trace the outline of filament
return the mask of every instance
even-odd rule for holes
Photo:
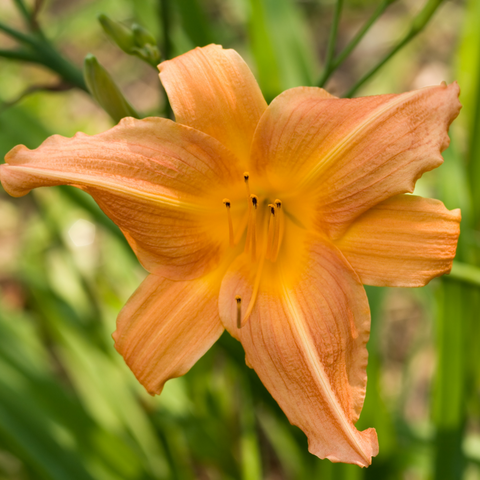
[[[246,253],[250,252],[252,260],[254,261],[256,256],[256,214],[258,203],[258,197],[254,194],[250,195],[249,210],[249,218],[247,236],[245,247],[245,251]]]
[[[240,327],[244,326],[248,320],[253,310],[257,297],[261,279],[266,256],[267,250],[267,241],[264,241],[262,250],[259,261],[258,267],[255,278],[254,285],[249,303],[247,309],[241,322]],[[266,228],[264,228],[264,239],[267,232]],[[267,227],[266,221],[264,226]],[[238,309],[237,314],[238,316]]]
[[[279,252],[282,242],[284,234],[285,225],[285,221],[282,203],[279,199],[276,199],[274,203],[276,207],[276,211],[277,213],[276,217],[275,228],[271,260],[273,263],[277,260]]]
[[[230,246],[235,246],[233,225],[231,213],[230,211],[231,203],[229,199],[225,198],[223,202],[226,207],[227,215],[228,219],[229,237],[229,242]]]
[[[276,221],[276,208],[274,204],[269,204],[268,206],[270,210],[271,214],[270,216],[268,228],[267,243],[266,258],[271,260],[273,255],[275,251],[275,235],[276,225],[279,221]]]
[[[236,319],[237,328],[241,328],[242,319],[241,316],[241,298],[239,295],[235,296],[235,297],[237,309],[237,321]]]

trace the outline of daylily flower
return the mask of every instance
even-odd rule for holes
[[[116,128],[91,137],[80,133],[69,139],[54,135],[33,151],[19,145],[9,152],[1,169],[1,181],[8,194],[22,196],[35,187],[68,184],[86,190],[121,229],[149,275],[119,314],[114,344],[141,383],[152,394],[160,394],[166,380],[185,374],[226,329],[244,345],[247,364],[252,367],[290,420],[308,435],[310,453],[333,461],[368,466],[379,450],[375,429],[360,432],[354,427],[362,409],[366,386],[367,344],[370,327],[369,306],[363,285],[417,287],[450,270],[459,234],[460,211],[448,211],[440,201],[410,195],[419,176],[443,163],[441,153],[448,145],[447,129],[460,110],[457,84],[444,84],[399,95],[385,95],[341,100],[318,88],[301,87],[287,90],[267,105],[248,66],[235,51],[209,45],[160,64],[160,76],[176,116],[176,122],[161,118],[124,119]]]

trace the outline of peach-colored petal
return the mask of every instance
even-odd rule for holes
[[[358,278],[338,249],[327,241],[316,235],[307,239],[303,267],[291,266],[300,275],[292,277],[289,265],[269,265],[259,288],[255,306],[246,324],[240,330],[236,326],[236,294],[242,297],[242,306],[247,304],[252,293],[255,272],[251,272],[249,259],[245,255],[238,258],[231,267],[222,284],[220,296],[220,313],[222,321],[229,332],[241,341],[246,353],[246,361],[258,374],[263,383],[284,411],[291,423],[300,427],[309,438],[309,451],[321,458],[367,466],[379,451],[375,430],[357,431],[354,425],[362,408],[366,387],[367,343],[370,329],[369,305],[364,290]]]
[[[412,192],[416,181],[423,173],[439,166],[443,161],[441,153],[449,144],[448,127],[460,110],[458,84],[454,84],[426,88],[399,95],[386,95],[349,99],[328,98],[322,89],[301,87],[288,90],[275,99],[262,117],[255,135],[252,151],[254,170],[268,175],[272,184],[280,190],[311,192],[318,212],[318,227],[332,238],[339,238],[353,219],[378,203],[397,194]]]
[[[336,243],[359,276],[364,284],[379,286],[418,287],[423,286],[435,277],[450,272],[455,253],[460,229],[460,210],[448,211],[441,201],[409,195],[398,195],[379,204],[356,219],[345,234]]]
[[[120,313],[117,322],[117,331],[113,334],[115,346],[137,378],[150,394],[160,394],[166,381],[185,374],[208,349],[212,346],[222,333],[224,329],[220,321],[218,311],[218,296],[219,282],[207,276],[188,282],[175,282],[150,274],[132,296]]]
[[[215,224],[224,220],[225,211],[221,201],[234,181],[241,181],[241,174],[235,170],[233,155],[216,140],[194,129],[160,118],[137,120],[128,118],[107,132],[93,136],[79,134],[70,139],[58,136],[49,137],[38,149],[30,150],[23,146],[17,146],[6,155],[6,164],[0,167],[0,177],[5,190],[13,196],[22,196],[35,187],[64,184],[75,185],[91,194],[103,210],[123,231],[140,260],[148,271],[174,279],[192,279],[212,269],[218,263],[222,250],[229,244],[226,236],[215,230]]]
[[[173,59],[159,64],[160,78],[166,90],[176,118],[177,122],[196,128],[216,138],[233,152],[240,160],[245,168],[249,159],[251,143],[256,126],[267,105],[252,72],[235,50],[225,49],[218,45],[209,45],[202,48],[197,48]]]

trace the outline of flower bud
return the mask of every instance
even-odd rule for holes
[[[125,98],[109,74],[99,63],[94,55],[88,54],[85,59],[84,64],[84,76],[87,87],[93,97],[99,104],[112,118],[116,122],[120,121],[122,118],[130,116],[139,118],[138,114]]]
[[[120,23],[113,20],[103,14],[98,15],[98,19],[102,27],[105,32],[123,51],[132,55],[132,51],[137,45],[133,31]]]
[[[155,67],[160,61],[160,53],[156,44],[156,40],[150,32],[143,27],[137,24],[133,24],[131,29],[118,22],[112,20],[102,13],[98,18],[106,34],[127,54],[136,56]]]
[[[144,47],[145,45],[149,45],[156,46],[156,41],[152,34],[142,26],[138,24],[134,23],[131,28],[134,38],[135,42],[138,47]]]
[[[134,53],[141,58],[155,67],[157,66],[160,61],[160,53],[157,46],[156,41],[152,34],[147,30],[141,26],[137,24],[132,24],[132,30],[137,47]]]

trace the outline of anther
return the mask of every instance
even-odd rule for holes
[[[235,243],[234,238],[233,224],[230,210],[231,204],[230,200],[226,198],[224,200],[223,198],[223,203],[226,207],[228,220],[229,236],[229,242],[230,246],[234,246]]]
[[[251,193],[250,197],[252,204],[256,210],[258,203],[258,197],[256,195],[252,194]]]
[[[241,309],[241,298],[239,295],[235,296],[235,297],[237,308],[236,324],[238,329],[241,328],[242,324]]]

